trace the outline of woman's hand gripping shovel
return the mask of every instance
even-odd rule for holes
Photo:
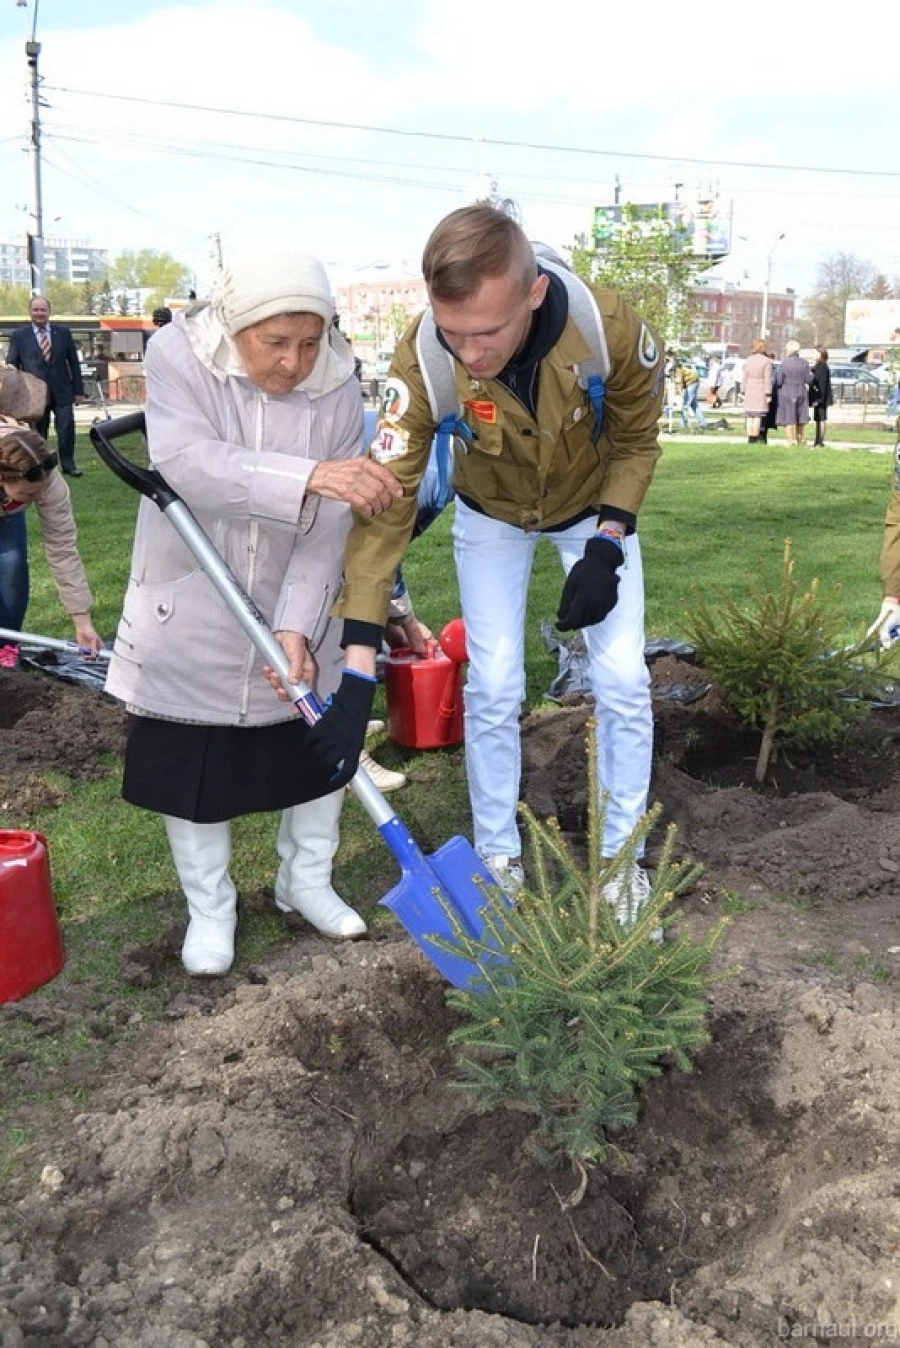
[[[349,785],[402,868],[400,882],[380,902],[389,909],[445,978],[456,987],[474,989],[483,976],[478,964],[435,943],[435,939],[455,945],[460,931],[479,940],[485,927],[481,913],[487,902],[483,888],[497,884],[474,849],[463,837],[453,837],[432,854],[425,856],[364,769],[359,769]],[[323,707],[309,686],[288,682],[288,662],[284,652],[253,600],[246,594],[184,502],[156,470],[138,467],[115,448],[112,441],[135,434],[147,435],[143,412],[94,424],[90,430],[90,439],[104,463],[120,478],[155,503],[171,523],[238,623],[267,663],[279,674],[297,709],[310,725],[322,716]]]

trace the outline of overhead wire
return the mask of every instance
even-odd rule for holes
[[[522,140],[403,128],[239,109],[113,93],[47,84],[44,90],[84,97],[220,115],[371,133],[458,143],[601,157],[701,165],[708,168],[721,167],[848,176],[900,178],[900,171],[896,170],[811,165],[728,159],[607,149]]]

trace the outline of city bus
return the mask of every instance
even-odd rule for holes
[[[87,392],[102,401],[138,403],[144,399],[143,358],[147,342],[156,329],[149,317],[126,317],[114,315],[72,315],[51,313],[51,323],[61,323],[69,328],[78,351]],[[0,362],[5,360],[12,331],[31,322],[26,314],[21,316],[0,316]]]

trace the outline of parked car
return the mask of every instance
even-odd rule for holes
[[[874,387],[878,387],[880,381],[868,370],[863,365],[856,363],[832,363],[830,367],[832,385],[835,389],[852,387],[857,384],[868,384]]]
[[[898,382],[898,372],[892,367],[885,364],[879,365],[867,365],[865,368],[866,372],[871,374],[879,383],[891,388]]]
[[[833,396],[836,402],[852,402],[885,403],[890,395],[890,386],[879,381],[873,374],[860,364],[849,363],[835,363],[830,365]]]

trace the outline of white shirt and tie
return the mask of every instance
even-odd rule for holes
[[[44,360],[48,365],[50,360],[52,347],[49,324],[43,325],[32,324],[33,329]]]

